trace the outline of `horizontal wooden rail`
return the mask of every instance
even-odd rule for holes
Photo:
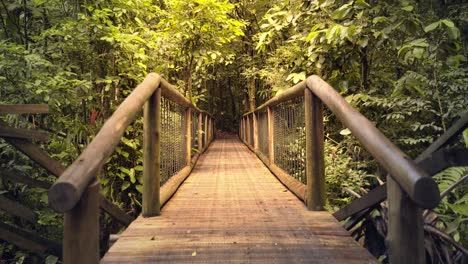
[[[309,89],[322,100],[322,101],[352,133],[369,152],[390,174],[416,204],[424,208],[433,208],[437,206],[440,201],[440,194],[437,183],[433,179],[386,137],[365,117],[355,109],[327,83],[317,76],[311,76],[306,80],[308,89]]]
[[[49,190],[49,205],[57,211],[65,213],[64,236],[63,248],[64,252],[64,263],[98,263],[99,227],[99,220],[97,212],[98,205],[115,216],[112,204],[99,194],[99,184],[96,180],[104,163],[113,152],[119,143],[123,134],[129,125],[136,120],[137,116],[143,108],[143,181],[142,204],[142,217],[159,216],[162,204],[168,201],[192,170],[199,155],[191,156],[193,127],[191,123],[192,112],[198,113],[199,128],[198,132],[199,146],[200,153],[206,150],[213,139],[212,126],[212,116],[196,107],[176,90],[173,86],[156,74],[152,73],[124,100],[79,157],[65,170]],[[162,122],[162,97],[182,107],[180,114],[184,116],[184,124],[181,124],[181,133],[186,137],[185,144],[186,156],[182,157],[186,164],[161,187],[161,144]],[[15,139],[6,139],[15,143]],[[39,159],[43,163],[45,159]]]
[[[192,108],[197,111],[202,112],[184,97],[171,85],[157,74],[151,73],[145,79],[121,104],[109,119],[105,123],[100,131],[75,162],[70,165],[49,191],[49,203],[52,208],[60,212],[65,212],[74,207],[79,200],[84,190],[93,179],[97,170],[107,159],[113,152],[119,143],[122,136],[126,128],[136,119],[137,115],[151,96],[160,88],[163,96],[183,106]]]
[[[387,138],[365,117],[355,109],[327,83],[318,76],[312,76],[269,100],[253,111],[244,114],[241,120],[239,135],[245,144],[254,151],[270,170],[294,193],[305,202],[310,210],[322,210],[325,203],[324,149],[322,104],[325,104],[352,133],[365,148],[389,174],[387,178],[388,186],[387,190],[383,186],[370,191],[369,195],[372,205],[367,200],[362,204],[355,204],[341,213],[340,217],[350,211],[358,212],[364,209],[363,206],[374,205],[375,201],[385,197],[385,190],[387,192],[389,207],[389,219],[387,241],[391,263],[424,263],[425,259],[422,214],[421,208],[435,208],[440,201],[440,193],[436,183],[429,174],[408,157],[394,144]],[[275,159],[275,120],[274,115],[276,106],[282,103],[304,95],[305,155],[305,166],[306,186],[295,179],[276,164]],[[268,136],[268,157],[259,151],[259,140],[257,116],[266,109],[268,128],[263,124],[263,137]],[[459,124],[455,130],[459,131],[461,127]],[[263,142],[262,148],[264,152],[266,147]],[[435,144],[440,145],[440,141]]]
[[[0,115],[5,114],[47,114],[49,111],[49,106],[44,104],[11,104],[7,105],[0,105]]]

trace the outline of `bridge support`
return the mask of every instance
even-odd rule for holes
[[[96,179],[89,187],[87,187],[77,205],[72,209],[65,213],[64,224],[63,253],[63,264],[77,264],[84,263],[95,264],[99,263],[100,258],[99,245],[99,195],[100,185]]]
[[[304,89],[304,98],[306,142],[306,174],[307,184],[306,203],[309,210],[316,211],[323,210],[325,203],[325,180],[324,149],[323,115],[323,109],[321,100],[308,89]]]
[[[161,89],[157,89],[153,94],[145,105],[144,112],[144,130],[143,163],[143,180],[142,209],[142,216],[147,217],[156,216],[160,215],[161,202],[160,201],[160,184],[161,180],[160,169],[160,140],[161,122],[160,118],[161,106]]]

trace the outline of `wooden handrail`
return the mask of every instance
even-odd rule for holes
[[[145,104],[157,89],[161,89],[161,95],[185,107],[189,107],[198,112],[209,114],[197,108],[171,85],[159,75],[155,73],[150,73],[120,105],[109,119],[105,123],[101,129],[92,141],[78,158],[70,165],[49,190],[49,203],[52,208],[60,212],[66,212],[72,209],[80,199],[84,191],[93,180],[98,170],[113,152],[119,143],[122,136],[127,127],[135,120]]]
[[[386,137],[365,117],[354,108],[326,82],[317,76],[313,75],[269,100],[256,109],[243,115],[244,116],[250,115],[254,113],[304,95],[304,89],[308,89],[324,103],[353,134],[358,140],[369,152],[390,174],[404,190],[411,199],[418,205],[424,208],[433,208],[437,206],[440,200],[440,193],[437,184],[433,179]]]
[[[365,117],[355,109],[327,83],[318,76],[310,76],[305,80],[274,97],[253,111],[243,115],[240,127],[240,137],[251,150],[256,152],[258,156],[278,178],[282,182],[294,193],[305,202],[309,210],[322,210],[325,203],[324,171],[323,122],[322,105],[325,104],[352,133],[364,147],[389,173],[387,180],[387,193],[389,207],[387,244],[391,263],[425,263],[424,240],[422,213],[421,208],[433,208],[438,205],[440,198],[438,186],[432,178],[387,138]],[[274,114],[276,105],[304,95],[305,123],[305,173],[307,180],[306,186],[275,165],[274,140]],[[258,149],[258,134],[255,121],[253,129],[249,123],[256,118],[256,113],[267,108],[269,149],[269,157],[265,157]],[[380,194],[372,190],[369,194],[374,193]]]
[[[440,194],[437,183],[433,179],[386,137],[365,117],[355,109],[327,83],[318,76],[313,75],[306,79],[307,87],[325,104],[352,133],[369,152],[390,174],[416,204],[424,208],[433,208],[437,206],[440,201]]]

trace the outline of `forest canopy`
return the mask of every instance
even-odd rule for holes
[[[462,116],[468,113],[468,77],[467,60],[468,4],[463,1],[369,0],[166,0],[0,0],[0,104],[48,104],[51,110],[48,116],[0,116],[1,120],[15,127],[38,128],[49,132],[51,138],[41,146],[64,165],[69,165],[82,151],[124,98],[151,72],[160,73],[194,104],[214,115],[217,129],[237,134],[241,115],[254,109],[273,96],[314,74],[321,76],[413,159]],[[330,112],[325,112],[325,124],[328,197],[328,210],[335,211],[355,198],[346,189],[359,193],[378,184],[376,178],[385,180],[385,174]],[[116,204],[135,215],[141,210],[142,121],[140,117],[125,133],[121,145],[106,164],[101,182],[103,194]],[[22,202],[35,210],[39,216],[38,223],[29,227],[42,232],[52,239],[60,240],[62,217],[48,208],[46,191],[10,183],[0,178],[0,194]],[[468,246],[468,188],[466,184],[444,199],[436,211],[442,220],[437,225],[459,243]],[[9,168],[43,181],[53,182],[54,178],[17,152],[4,141],[0,141],[0,170]],[[25,263],[32,258],[55,260],[52,256],[32,256],[5,243],[0,243],[0,258]],[[467,173],[468,168],[458,168],[444,173],[438,179],[441,190]],[[10,217],[0,212],[0,221],[14,222]],[[461,136],[454,145],[463,146],[464,142]]]

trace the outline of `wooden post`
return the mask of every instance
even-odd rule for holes
[[[245,118],[241,117],[240,126],[240,130],[239,134],[240,132],[240,137],[243,142],[244,139],[244,133],[243,131],[244,127],[243,129],[244,125],[244,119]]]
[[[253,147],[255,152],[259,151],[258,150],[258,129],[257,116],[255,112],[253,114],[252,112],[253,128]]]
[[[204,113],[200,112],[198,114],[198,148],[200,155],[203,149],[202,132],[202,126],[203,114]]]
[[[185,127],[186,131],[186,162],[187,166],[190,166],[191,162],[191,141],[192,143],[191,134],[191,115],[192,111],[190,107],[188,107],[185,113],[186,117],[186,122]]]
[[[388,211],[388,231],[386,241],[388,247],[390,263],[407,264],[422,264],[426,263],[425,257],[424,236],[422,210],[415,205],[415,204],[401,188],[397,182],[390,176],[387,176],[387,183]]]
[[[250,123],[250,120],[249,115],[246,115],[247,127],[246,126],[247,130],[247,137],[246,141],[249,146],[251,145],[250,139],[251,139]]]
[[[148,217],[160,215],[160,209],[161,205],[160,200],[160,183],[161,179],[160,172],[160,141],[161,121],[160,117],[161,113],[160,111],[161,105],[161,89],[157,89],[145,105],[144,110],[144,130],[143,163],[143,183],[142,206],[142,214],[144,217]]]
[[[324,175],[325,171],[324,162],[324,141],[322,103],[319,98],[312,93],[309,89],[305,89],[304,102],[305,100],[305,119],[306,141],[306,172],[307,186],[306,203],[309,210],[317,211],[322,210],[325,204],[325,179]]]
[[[208,115],[205,115],[204,129],[204,139],[205,145],[204,147],[208,146],[208,132],[207,130],[208,126],[208,122],[209,118]]]
[[[272,107],[268,107],[267,109],[268,123],[268,136],[269,142],[268,140],[269,148],[269,160],[270,164],[273,164],[274,162],[275,153],[274,152],[274,111]]]
[[[94,263],[98,264],[100,259],[99,242],[99,195],[100,185],[96,179],[92,184],[86,188],[79,202],[69,211],[65,213],[64,224],[63,251],[63,263],[67,264]]]

